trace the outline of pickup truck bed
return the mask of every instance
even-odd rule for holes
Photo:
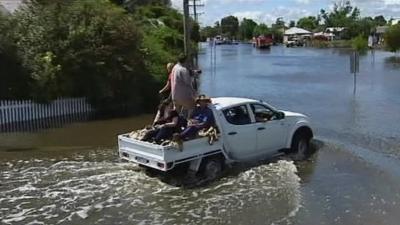
[[[222,141],[215,141],[211,146],[208,142],[208,138],[204,137],[186,141],[183,144],[182,152],[173,146],[163,146],[130,138],[128,134],[118,135],[119,154],[121,158],[129,161],[159,170],[166,171],[173,169],[176,165],[211,155],[222,153],[223,150]]]

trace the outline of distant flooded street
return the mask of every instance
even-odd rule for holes
[[[290,160],[280,159],[270,163],[260,162],[250,165],[238,165],[228,170],[224,177],[206,186],[190,189],[183,189],[167,185],[158,179],[146,176],[138,167],[118,160],[115,135],[142,127],[151,121],[152,114],[128,118],[70,124],[62,128],[47,129],[38,132],[0,133],[0,224],[22,225],[57,224],[270,224],[327,224],[398,225],[400,207],[400,126],[396,124],[400,119],[400,68],[390,53],[380,51],[361,57],[360,73],[357,79],[357,94],[353,96],[353,78],[349,71],[349,51],[336,49],[286,48],[274,45],[271,50],[256,50],[251,45],[217,46],[215,57],[211,55],[210,48],[205,44],[199,56],[200,65],[203,72],[200,85],[201,91],[211,96],[235,96],[261,99],[283,109],[304,113],[310,116],[314,124],[316,139],[314,143],[318,149],[317,154],[308,161],[294,163]]]

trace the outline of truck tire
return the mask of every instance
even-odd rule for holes
[[[298,131],[300,132],[296,132],[292,140],[291,149],[291,153],[293,153],[294,159],[297,160],[303,160],[309,157],[311,154],[310,144],[311,136],[304,132]]]
[[[208,180],[214,180],[218,178],[222,173],[223,166],[222,165],[222,160],[219,158],[221,157],[213,157],[209,158],[204,161],[204,165],[202,169],[202,173],[205,179]]]

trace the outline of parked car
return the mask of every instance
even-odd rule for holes
[[[159,171],[168,172],[180,165],[187,164],[189,170],[195,173],[200,172],[211,177],[217,177],[228,163],[250,161],[288,153],[292,153],[303,159],[311,153],[310,146],[310,140],[314,137],[309,118],[303,114],[279,110],[262,101],[243,98],[221,97],[212,99],[212,104],[208,105],[213,110],[218,139],[210,143],[209,137],[202,137],[183,142],[182,152],[174,145],[163,146],[130,138],[128,134],[118,135],[119,155],[122,159]]]
[[[286,43],[286,47],[303,47],[304,45],[304,40],[299,38],[293,38],[289,40]]]

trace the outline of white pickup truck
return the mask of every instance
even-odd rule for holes
[[[184,164],[188,166],[189,170],[196,173],[200,170],[205,176],[212,177],[218,176],[226,165],[235,162],[248,161],[258,159],[263,159],[276,155],[290,152],[302,156],[307,156],[310,152],[310,141],[313,137],[313,132],[311,128],[309,119],[307,116],[297,113],[278,110],[263,101],[242,98],[224,97],[212,98],[212,103],[209,107],[213,110],[216,124],[218,128],[218,139],[210,145],[208,137],[203,137],[183,142],[182,152],[174,145],[163,146],[130,138],[128,134],[118,135],[119,153],[121,158],[143,166],[166,172],[172,170],[178,166]]]

